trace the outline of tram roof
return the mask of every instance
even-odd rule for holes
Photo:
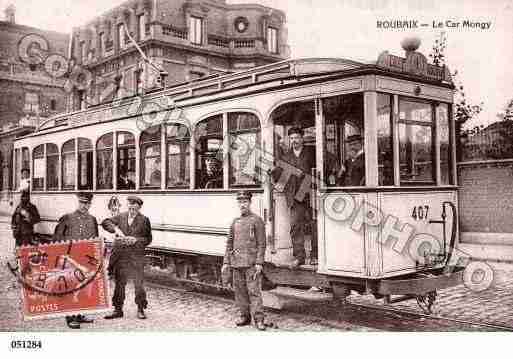
[[[425,61],[423,74],[408,67],[407,59],[391,55],[384,51],[376,61],[357,61],[340,58],[310,58],[290,59],[233,73],[209,76],[159,89],[151,90],[143,96],[143,101],[165,96],[172,102],[181,101],[224,92],[230,90],[246,88],[250,91],[252,86],[259,85],[268,85],[268,89],[289,84],[327,80],[339,77],[345,77],[369,74],[378,74],[386,76],[398,77],[408,80],[452,88],[454,87],[447,68],[428,64],[423,55],[417,52]],[[92,106],[87,109],[70,113],[61,114],[48,119],[40,125],[36,131],[38,134],[57,127],[74,127],[80,125],[82,118],[87,118],[87,114],[111,108],[120,105],[128,105],[137,100],[137,96]]]

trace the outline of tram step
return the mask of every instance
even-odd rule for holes
[[[323,292],[308,290],[304,290],[288,287],[279,286],[269,292],[279,297],[281,297],[305,301],[317,302],[328,301],[332,300],[332,294]]]

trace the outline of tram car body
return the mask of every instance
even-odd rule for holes
[[[289,60],[232,74],[211,77],[55,117],[40,125],[37,132],[14,141],[15,187],[20,183],[20,169],[27,164],[31,174],[31,200],[39,209],[43,221],[35,228],[40,234],[51,235],[60,216],[74,209],[76,191],[91,191],[95,195],[90,212],[101,220],[126,209],[126,196],[136,193],[144,200],[143,213],[151,219],[154,240],[148,250],[149,258],[186,280],[197,278],[202,271],[208,274],[206,281],[217,285],[229,224],[239,214],[234,194],[242,188],[253,192],[252,211],[264,218],[267,233],[266,276],[273,284],[298,287],[316,286],[333,289],[334,294],[344,296],[352,289],[381,296],[402,295],[423,295],[461,282],[461,271],[449,267],[450,255],[457,242],[457,189],[455,163],[455,130],[452,109],[454,87],[446,68],[431,65],[418,51],[407,51],[405,58],[383,53],[375,63],[365,63],[342,59],[311,59]],[[304,145],[315,148],[316,168],[307,177],[302,194],[311,198],[313,219],[305,241],[318,239],[318,264],[291,268],[292,254],[289,211],[286,202],[283,183],[269,175],[289,146],[287,132],[293,125],[304,130]],[[346,140],[353,135],[361,136],[364,155],[363,178],[357,183],[339,183],[334,171],[350,160]],[[216,167],[208,169],[208,157],[216,157]]]

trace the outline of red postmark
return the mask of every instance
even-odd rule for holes
[[[104,243],[102,239],[96,237],[95,239],[59,242],[46,245],[28,246],[23,246],[17,249],[19,277],[22,282],[23,313],[25,320],[53,317],[59,317],[69,315],[102,312],[109,309],[109,287],[103,263],[104,259]]]

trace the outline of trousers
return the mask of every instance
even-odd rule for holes
[[[317,259],[317,230],[316,221],[311,219],[311,210],[307,203],[295,201],[290,208],[291,223],[290,224],[290,232],[293,250],[293,257],[301,263],[305,263],[306,254],[305,247],[305,226],[310,223],[312,230],[310,259]]]
[[[261,321],[264,319],[261,289],[262,275],[258,275],[255,279],[254,276],[256,272],[255,267],[245,267],[243,268],[233,268],[233,286],[235,294],[235,298],[241,317],[245,317],[249,318],[250,316],[256,321]]]
[[[112,301],[114,308],[122,310],[126,295],[125,292],[129,277],[133,279],[135,294],[135,302],[139,308],[146,309],[148,304],[144,287],[144,265],[129,265],[122,263],[118,263],[113,267],[114,273],[115,287]]]

